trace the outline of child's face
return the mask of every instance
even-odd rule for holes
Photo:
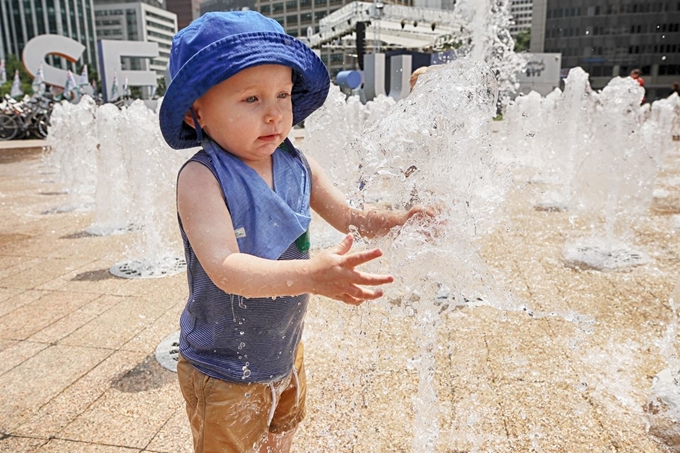
[[[225,149],[247,162],[268,159],[288,135],[292,127],[293,118],[291,96],[292,84],[292,69],[279,65],[263,65],[246,69],[213,87],[203,96],[194,103],[194,109],[198,122],[208,135]]]

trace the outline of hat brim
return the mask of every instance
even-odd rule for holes
[[[327,69],[321,60],[310,48],[300,41],[286,34],[270,32],[253,32],[230,36],[210,44],[197,53],[182,66],[168,87],[160,107],[159,118],[162,133],[167,143],[174,149],[183,149],[199,146],[196,131],[184,122],[185,115],[196,100],[203,96],[209,89],[245,69],[256,66],[270,64],[279,64],[292,68],[294,85],[291,95],[293,110],[293,124],[299,124],[326,101],[330,84],[330,78]]]

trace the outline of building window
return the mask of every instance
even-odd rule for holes
[[[286,21],[288,26],[297,25],[298,23],[298,16],[296,15],[290,15],[286,16]]]
[[[680,73],[680,65],[660,65],[659,68],[659,75],[679,75]]]

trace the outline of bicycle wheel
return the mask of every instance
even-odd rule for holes
[[[15,119],[11,116],[4,114],[0,114],[0,140],[5,141],[9,141],[16,137],[19,127]]]
[[[49,121],[49,117],[45,114],[40,114],[35,118],[36,130],[38,136],[42,138],[46,138],[48,134]]]

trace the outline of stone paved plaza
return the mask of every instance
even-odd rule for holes
[[[651,257],[651,263],[623,272],[599,272],[565,267],[559,253],[573,226],[566,212],[536,211],[529,202],[533,188],[523,185],[509,195],[507,226],[484,240],[481,254],[507,289],[542,316],[484,306],[464,306],[446,313],[439,324],[435,382],[439,403],[438,452],[596,452],[639,453],[665,452],[680,440],[670,435],[674,423],[651,417],[647,404],[654,375],[668,366],[659,345],[673,319],[668,300],[680,274],[680,235],[674,216],[680,214],[680,186],[666,185],[664,199],[656,199],[646,219],[635,229],[636,241]],[[39,142],[36,148],[0,149],[0,439],[0,452],[118,453],[131,452],[191,452],[190,434],[175,374],[159,366],[153,356],[157,345],[176,330],[187,292],[184,274],[158,279],[120,279],[107,270],[124,256],[135,232],[116,236],[90,236],[83,231],[92,221],[92,212],[53,212],[67,201],[63,189],[44,176]],[[405,327],[389,317],[389,309],[378,300],[356,309],[316,297],[310,304],[305,343],[309,391],[307,416],[296,438],[294,452],[413,452],[413,397],[418,391],[418,370],[405,362],[417,352]],[[587,325],[565,318],[564,313],[575,313],[594,322]],[[679,169],[670,168],[663,181],[679,181]],[[373,350],[357,358],[353,352]]]

